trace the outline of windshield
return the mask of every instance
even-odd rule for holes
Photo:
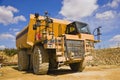
[[[76,22],[76,24],[77,28],[80,33],[84,33],[91,34],[89,29],[88,25],[84,23]]]

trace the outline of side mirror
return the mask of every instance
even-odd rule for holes
[[[35,13],[35,18],[37,19],[39,17],[39,13]]]
[[[101,26],[97,28],[97,35],[102,35],[100,31]]]
[[[97,36],[97,40],[100,41],[100,35],[102,35],[100,31],[100,28],[103,28],[100,26],[99,27],[94,29],[94,31],[93,31],[93,35]],[[95,32],[97,33],[95,34]],[[97,31],[97,32],[96,32]]]
[[[33,26],[33,30],[37,30],[37,25],[35,23]]]
[[[41,20],[38,19],[39,15],[39,13],[35,13],[34,16],[35,14],[35,20],[36,18],[35,24],[33,26],[33,30],[37,30],[37,26],[38,28],[41,24]]]
[[[41,24],[41,20],[36,20],[36,25],[38,28]]]
[[[50,23],[53,23],[53,20],[51,19],[50,18],[48,22]]]

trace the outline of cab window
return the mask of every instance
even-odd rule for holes
[[[76,34],[77,33],[76,28],[74,24],[69,24],[66,29],[66,34]]]

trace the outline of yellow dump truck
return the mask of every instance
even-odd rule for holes
[[[85,69],[85,64],[87,61],[87,57],[89,57],[91,53],[94,48],[94,43],[96,42],[98,42],[94,40],[94,35],[92,35],[89,29],[88,24],[81,22],[76,21],[72,22],[58,19],[50,18],[46,12],[45,15],[46,16],[39,16],[39,14],[35,13],[37,14],[31,14],[29,23],[16,37],[16,45],[18,50],[19,48],[18,59],[18,69],[21,70],[25,70],[32,69],[35,74],[45,74],[49,71],[56,69],[58,69],[58,67],[65,65],[69,65],[72,71],[83,71],[84,67]]]

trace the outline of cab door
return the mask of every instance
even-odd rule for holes
[[[65,33],[67,34],[71,34],[74,35],[78,34],[78,32],[75,24],[73,23],[67,25]]]

